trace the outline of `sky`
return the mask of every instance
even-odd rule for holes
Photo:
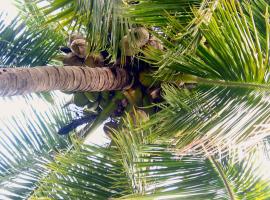
[[[6,17],[6,22],[8,23],[17,15],[18,11],[14,5],[14,1],[12,0],[0,0],[0,12],[4,12]]]

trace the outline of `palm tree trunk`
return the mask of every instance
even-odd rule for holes
[[[54,66],[44,66],[46,67],[23,68],[0,68],[0,96],[9,96],[16,95],[25,94],[33,92],[38,92],[55,90],[68,91],[104,91],[119,90],[127,88],[131,83],[131,78],[125,69],[118,68],[116,69],[112,69],[104,67],[100,68],[81,67],[75,66],[56,67]]]

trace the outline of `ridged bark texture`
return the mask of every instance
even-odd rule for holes
[[[92,68],[88,67],[68,66],[62,67],[48,66],[43,67],[25,68],[0,68],[0,96],[9,96],[16,95],[25,94],[33,92],[38,92],[55,90],[68,91],[106,91],[119,90],[127,88],[131,83],[131,79],[129,75],[125,69],[118,68],[116,69],[112,69],[104,67],[102,68]]]

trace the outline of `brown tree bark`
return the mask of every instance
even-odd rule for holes
[[[112,69],[104,67],[100,68],[81,67],[75,66],[56,67],[54,66],[43,66],[45,67],[23,68],[0,68],[0,96],[9,96],[16,95],[25,94],[33,92],[38,92],[55,90],[68,91],[106,91],[119,90],[127,88],[131,83],[131,78],[125,69],[118,68],[116,69]]]

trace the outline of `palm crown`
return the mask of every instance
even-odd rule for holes
[[[68,139],[60,150],[35,152],[34,156],[40,155],[39,162],[28,171],[26,176],[20,176],[20,180],[8,178],[17,173],[26,173],[25,169],[19,164],[20,158],[15,158],[17,162],[8,162],[5,153],[0,154],[4,161],[0,164],[1,180],[13,182],[25,189],[30,183],[34,185],[32,193],[21,188],[21,196],[14,196],[14,187],[6,188],[10,193],[6,194],[6,198],[56,199],[270,199],[270,177],[265,176],[267,170],[265,166],[269,166],[269,132],[268,127],[270,106],[269,95],[269,50],[270,44],[269,1],[261,0],[252,2],[243,0],[216,0],[98,1],[93,0],[77,1],[54,1],[35,2],[23,1],[21,14],[26,23],[20,25],[20,21],[14,21],[12,25],[3,29],[0,34],[9,44],[3,42],[2,47],[8,50],[0,52],[4,65],[26,65],[30,66],[59,64],[56,48],[65,42],[63,38],[72,32],[80,32],[84,34],[88,45],[87,51],[91,53],[106,50],[111,56],[110,63],[104,67],[115,67],[116,60],[121,58],[122,64],[116,67],[133,73],[127,75],[146,90],[157,85],[162,92],[162,101],[154,102],[145,108],[148,114],[140,110],[137,101],[139,94],[130,92],[130,88],[125,88],[123,92],[116,92],[114,99],[123,101],[123,94],[129,101],[130,106],[125,107],[128,114],[118,119],[120,125],[115,129],[109,129],[111,141],[110,146],[87,145],[77,138]],[[109,117],[114,108],[115,100],[109,103],[106,98],[107,107],[101,106],[94,121],[89,124],[91,130]],[[138,45],[140,37],[136,28],[144,26],[149,31],[149,43],[159,41],[159,46],[151,45]],[[124,37],[128,38],[129,46],[132,50],[132,58],[141,61],[134,65],[129,63],[126,46],[122,44]],[[148,66],[138,73],[134,68],[143,64]],[[45,142],[52,144],[60,139],[55,137]],[[33,153],[29,151],[25,156],[30,161],[33,157]],[[29,148],[35,143],[35,139],[28,139]],[[38,24],[38,30],[28,29]],[[83,95],[90,97],[92,93],[87,92]],[[18,49],[28,49],[20,54]],[[99,94],[103,99],[108,93]],[[46,172],[38,175],[44,167]],[[15,148],[10,146],[10,153]],[[29,21],[25,16],[31,16]],[[157,39],[151,41],[150,37]]]

